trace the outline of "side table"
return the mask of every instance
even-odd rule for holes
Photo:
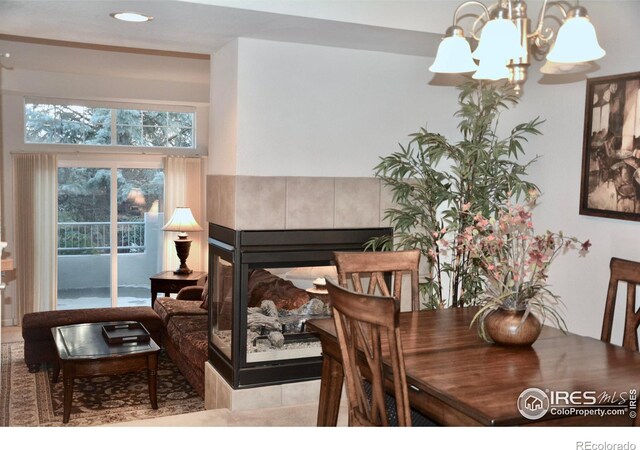
[[[195,271],[190,274],[176,274],[172,271],[165,271],[150,277],[151,287],[151,307],[153,308],[156,299],[159,292],[163,292],[165,296],[169,297],[171,293],[177,293],[183,288],[189,286],[195,286],[202,285],[206,282],[207,272],[197,272]]]

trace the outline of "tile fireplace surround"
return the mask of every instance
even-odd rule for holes
[[[377,178],[286,177],[269,177],[230,175],[207,175],[207,221],[235,230],[279,230],[312,229],[367,228],[390,226],[383,219],[385,209],[391,207],[392,195]],[[318,402],[320,380],[235,390],[231,387],[208,361],[205,367],[205,409],[227,408],[234,411]]]
[[[377,178],[286,177],[233,176],[229,175],[208,175],[207,180],[207,218],[209,222],[238,230],[361,228],[389,226],[383,219],[384,210],[391,206],[392,195]]]

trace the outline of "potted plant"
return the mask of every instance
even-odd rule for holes
[[[480,336],[488,341],[506,345],[531,345],[537,338],[541,329],[540,320],[550,319],[561,330],[566,331],[566,325],[560,310],[561,299],[550,290],[547,281],[550,266],[557,257],[572,250],[578,250],[580,256],[585,256],[591,245],[589,240],[583,242],[559,232],[535,233],[532,220],[532,211],[536,203],[537,191],[532,190],[526,203],[522,205],[509,202],[494,217],[486,218],[480,214],[473,215],[473,223],[464,229],[455,244],[479,268],[485,279],[485,292],[479,297],[481,307],[471,323],[477,323]]]
[[[540,134],[537,127],[543,122],[537,118],[517,125],[504,137],[498,137],[498,123],[501,113],[517,103],[518,99],[509,84],[489,84],[474,80],[460,87],[458,116],[461,139],[456,142],[424,128],[412,135],[409,143],[393,154],[383,157],[374,172],[393,193],[394,206],[385,211],[385,217],[395,229],[393,239],[373,239],[369,245],[374,249],[404,249],[419,248],[428,264],[424,279],[420,284],[424,306],[431,308],[473,305],[483,290],[483,280],[477,268],[462,249],[456,247],[453,252],[446,252],[448,240],[456,241],[456,237],[472,222],[473,215],[463,209],[463,205],[470,205],[472,212],[488,217],[496,213],[509,197],[522,198],[535,185],[525,179],[527,168],[536,159],[520,164],[517,159],[524,154],[523,143],[532,135]]]

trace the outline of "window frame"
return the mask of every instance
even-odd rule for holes
[[[27,95],[22,97],[21,121],[22,125],[22,144],[25,149],[32,149],[36,151],[50,151],[60,153],[72,152],[89,153],[114,153],[137,154],[155,154],[183,156],[203,156],[198,149],[197,131],[198,113],[196,106],[161,104],[139,103],[65,99]],[[69,105],[108,109],[111,109],[111,144],[105,145],[57,143],[39,143],[26,141],[26,103],[35,103],[57,105]],[[192,147],[171,147],[147,146],[117,145],[116,117],[118,109],[123,109],[145,111],[174,112],[193,114],[192,125]]]

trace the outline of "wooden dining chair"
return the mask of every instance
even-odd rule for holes
[[[620,282],[627,282],[626,310],[625,315],[622,346],[627,349],[634,351],[638,351],[638,328],[640,324],[640,310],[636,308],[636,285],[640,284],[640,262],[621,259],[613,257],[610,262],[610,277],[607,295],[601,336],[601,340],[610,343],[611,338],[618,286]]]
[[[420,311],[420,297],[418,281],[419,275],[420,251],[416,249],[407,251],[361,252],[334,252],[334,258],[338,275],[338,281],[341,286],[348,289],[352,289],[360,293],[365,293],[362,283],[362,277],[369,277],[369,283],[366,293],[370,295],[392,296],[401,301],[403,275],[409,274],[411,283],[411,311]],[[390,277],[392,282],[389,286],[384,277]]]
[[[389,426],[390,422],[385,400],[385,377],[383,370],[382,340],[386,337],[390,356],[396,411],[390,412],[397,415],[397,425],[402,426],[411,426],[411,419],[403,353],[399,329],[399,302],[392,297],[373,296],[350,291],[339,286],[327,279],[329,302],[333,309],[333,315],[341,354],[349,405],[349,426]],[[366,385],[368,378],[370,386]]]

